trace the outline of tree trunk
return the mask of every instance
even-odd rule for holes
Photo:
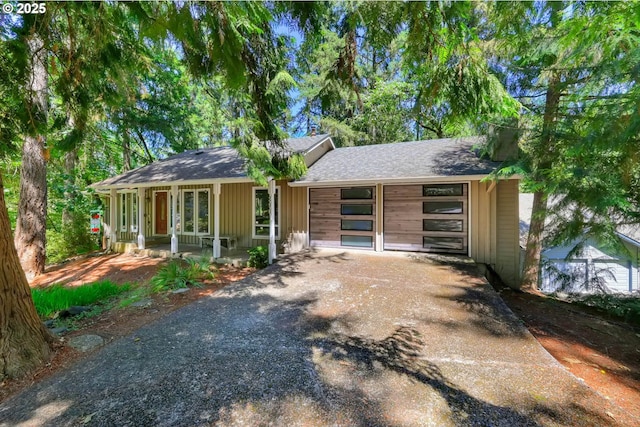
[[[36,313],[28,283],[24,272],[21,267],[17,252],[13,243],[7,210],[4,197],[4,188],[0,174],[0,254],[4,255],[0,266],[0,380],[7,378],[18,378],[41,365],[48,360],[50,353],[49,344],[53,340]]]
[[[538,292],[538,286],[541,268],[540,264],[545,223],[547,212],[547,204],[548,192],[543,184],[544,190],[540,190],[534,193],[534,197],[531,220],[525,255],[523,277],[521,283],[521,289],[528,292]],[[549,169],[553,165],[554,147],[554,135],[556,124],[557,113],[561,95],[559,74],[553,73],[547,89],[543,119],[543,126],[540,144],[536,153],[538,160],[534,166],[533,176],[536,181],[544,184],[544,171]]]
[[[525,253],[525,257],[521,287],[522,290],[530,292],[537,292],[540,269],[542,242],[547,211],[547,196],[543,191],[538,191],[534,193],[531,219]]]
[[[47,114],[47,56],[43,39],[34,31],[27,40],[30,69],[28,75],[27,89],[28,93],[27,104],[30,121],[31,129],[27,129],[28,134],[25,139],[22,155],[22,162],[20,186],[20,196],[16,229],[15,244],[22,267],[29,278],[33,277],[44,272],[46,256],[46,230],[47,192],[45,146],[45,140],[41,133],[42,127],[46,126]]]

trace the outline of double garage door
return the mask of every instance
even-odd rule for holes
[[[468,246],[468,186],[465,182],[452,184],[384,185],[382,200],[378,200],[376,187],[320,188],[310,189],[310,242],[312,246],[349,247],[376,249],[376,231],[382,235],[382,249],[387,250],[458,253],[466,254]]]

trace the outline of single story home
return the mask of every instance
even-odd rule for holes
[[[298,180],[270,180],[267,187],[260,187],[246,175],[244,159],[231,147],[206,148],[184,152],[94,184],[93,188],[105,195],[109,205],[104,228],[112,248],[122,251],[129,247],[143,249],[148,238],[171,237],[171,253],[178,254],[182,245],[197,245],[208,239],[212,244],[214,257],[220,257],[223,246],[248,248],[258,245],[269,245],[271,258],[284,251],[294,252],[306,247],[350,248],[374,251],[440,252],[465,255],[492,267],[506,283],[516,287],[519,283],[518,178],[490,181],[485,178],[501,164],[477,156],[475,147],[485,141],[482,137],[444,139],[365,146],[336,148],[328,134],[289,139],[285,141],[291,151],[302,155],[308,168],[306,175]]]
[[[638,291],[640,282],[640,271],[638,267],[640,260],[640,226],[620,226],[616,232],[620,245],[618,249],[609,247],[591,237],[584,242],[575,240],[562,245],[544,248],[542,252],[542,268],[540,288],[541,292],[550,293],[560,291],[574,293],[610,292],[623,293]],[[522,257],[526,246],[533,202],[533,194],[524,193],[520,195],[520,242]],[[580,243],[582,247],[578,255],[572,255],[573,249]]]

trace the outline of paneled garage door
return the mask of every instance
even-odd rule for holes
[[[394,250],[457,253],[466,254],[468,246],[468,185],[464,183],[448,184],[402,185],[384,186],[384,250]]]
[[[310,189],[309,201],[310,205],[309,219],[310,225],[310,246],[341,247],[349,247],[369,249],[374,249],[376,216],[376,195],[374,186],[367,187],[319,188]]]

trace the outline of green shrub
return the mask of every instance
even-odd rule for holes
[[[102,281],[75,287],[66,287],[63,285],[57,284],[44,288],[34,288],[32,291],[32,297],[38,314],[42,317],[49,317],[59,311],[67,309],[72,306],[85,306],[108,300],[115,296],[127,291],[131,288],[131,284],[118,285],[109,281]]]
[[[607,294],[595,294],[582,297],[576,301],[577,303],[598,309],[610,315],[621,319],[629,323],[640,324],[640,300],[639,296]]]
[[[154,292],[159,292],[183,288],[190,286],[199,286],[201,280],[212,278],[213,274],[210,269],[209,262],[204,258],[198,260],[187,258],[184,262],[177,260],[173,260],[159,269],[156,275],[151,280],[151,284]]]
[[[248,250],[249,258],[248,263],[249,267],[264,268],[268,265],[268,247],[263,245],[264,246],[257,246]]]
[[[74,212],[72,216],[72,221],[67,224],[60,224],[59,229],[49,228],[47,231],[47,261],[51,263],[55,263],[64,261],[72,257],[100,249],[98,236],[90,234],[89,229],[89,216],[84,212]]]

